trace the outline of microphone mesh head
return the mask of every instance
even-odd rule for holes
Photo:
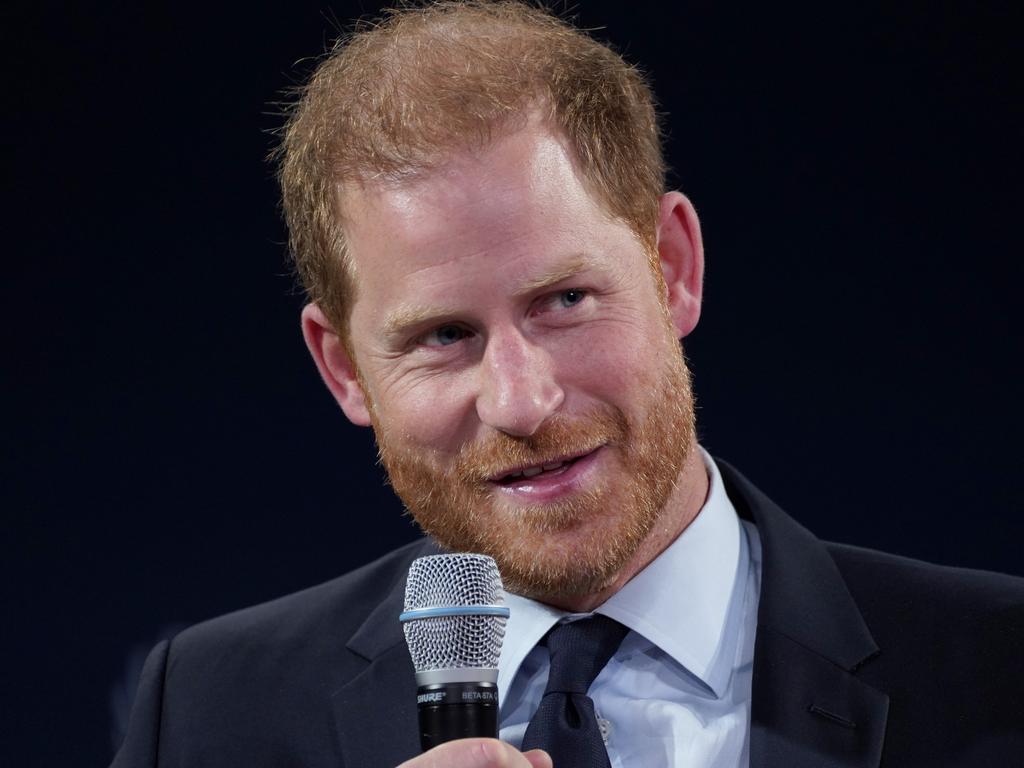
[[[485,615],[462,615],[413,619],[402,624],[415,671],[462,668],[497,668],[507,619],[501,616]],[[504,605],[504,591],[496,563],[490,556],[460,553],[420,557],[411,564],[407,579],[404,607],[405,611],[436,607]]]

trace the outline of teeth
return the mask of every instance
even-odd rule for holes
[[[504,477],[506,481],[513,481],[524,477],[528,478],[533,477],[539,474],[543,471],[550,471],[558,469],[566,465],[565,461],[553,462],[555,463],[546,464],[525,469],[521,471],[510,473]]]

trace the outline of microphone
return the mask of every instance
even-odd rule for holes
[[[497,667],[509,609],[504,604],[504,591],[496,563],[491,557],[477,554],[459,553],[420,557],[411,564],[407,579],[403,614],[399,616],[416,672],[418,712],[422,751],[451,740],[472,737],[498,737]]]

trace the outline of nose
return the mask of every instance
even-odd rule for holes
[[[564,394],[556,380],[553,363],[547,351],[531,343],[516,329],[497,334],[493,333],[487,342],[480,368],[480,381],[476,403],[478,416],[485,424],[510,435],[524,437],[533,434],[550,415],[556,411],[564,400]]]

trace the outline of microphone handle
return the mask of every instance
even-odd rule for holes
[[[492,682],[473,682],[439,683],[419,686],[417,698],[421,743],[423,751],[451,740],[474,737],[498,738],[498,700],[497,685]]]

